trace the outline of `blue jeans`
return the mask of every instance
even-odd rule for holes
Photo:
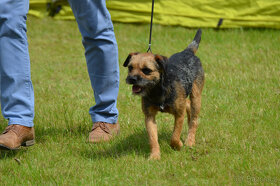
[[[83,42],[89,75],[94,93],[95,101],[95,105],[91,107],[89,112],[93,122],[100,121],[110,123],[116,123],[118,116],[118,111],[116,107],[119,87],[119,76],[118,53],[117,45],[109,12],[106,8],[105,0],[68,0],[71,6],[83,38]],[[33,127],[34,111],[34,96],[30,73],[30,61],[28,51],[28,46],[26,34],[26,16],[29,6],[29,0],[0,0],[0,73],[1,77],[0,81],[1,91],[1,107],[3,116],[9,120],[9,124],[18,124],[30,127]]]
[[[30,127],[33,126],[34,110],[34,96],[30,73],[30,62],[28,50],[28,46],[26,32],[26,17],[29,7],[29,2],[26,0],[1,0],[0,3],[0,73],[1,79],[0,79],[1,109],[4,117],[9,120],[9,124],[19,124]]]

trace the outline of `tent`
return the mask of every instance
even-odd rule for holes
[[[48,14],[48,7],[51,5],[52,1],[50,0],[29,0],[29,13],[27,14],[31,15],[41,18],[47,16]]]
[[[155,0],[154,19],[154,23],[164,25],[169,25],[189,27],[209,27],[216,28],[219,22],[221,28],[255,27],[270,28],[280,29],[280,0],[197,0],[193,1],[187,0]],[[152,0],[107,0],[107,7],[110,11],[112,20],[116,22],[133,23],[150,23],[150,17]],[[56,19],[74,19],[71,9],[65,0],[30,0],[30,14],[40,17],[47,15],[51,15]],[[45,3],[45,10],[49,13],[42,13],[42,7]],[[36,10],[39,13],[35,13]]]

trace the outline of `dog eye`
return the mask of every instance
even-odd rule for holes
[[[152,71],[152,70],[148,68],[144,68],[143,70],[142,68],[142,72],[146,75],[149,75]]]
[[[130,72],[134,69],[133,68],[132,66],[128,66],[129,73]]]

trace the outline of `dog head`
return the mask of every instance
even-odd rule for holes
[[[128,67],[128,75],[126,79],[126,83],[132,85],[132,90],[133,94],[143,96],[147,95],[148,92],[154,87],[160,83],[162,77],[165,72],[165,63],[167,60],[167,58],[163,56],[159,55],[155,55],[151,53],[132,53],[130,54],[129,54],[123,65],[124,67]]]

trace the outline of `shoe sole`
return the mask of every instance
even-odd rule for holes
[[[0,149],[3,150],[17,150],[22,146],[27,147],[31,146],[35,144],[35,140],[31,140],[27,141],[23,143],[18,147],[14,148],[10,148],[4,145],[0,144]]]

